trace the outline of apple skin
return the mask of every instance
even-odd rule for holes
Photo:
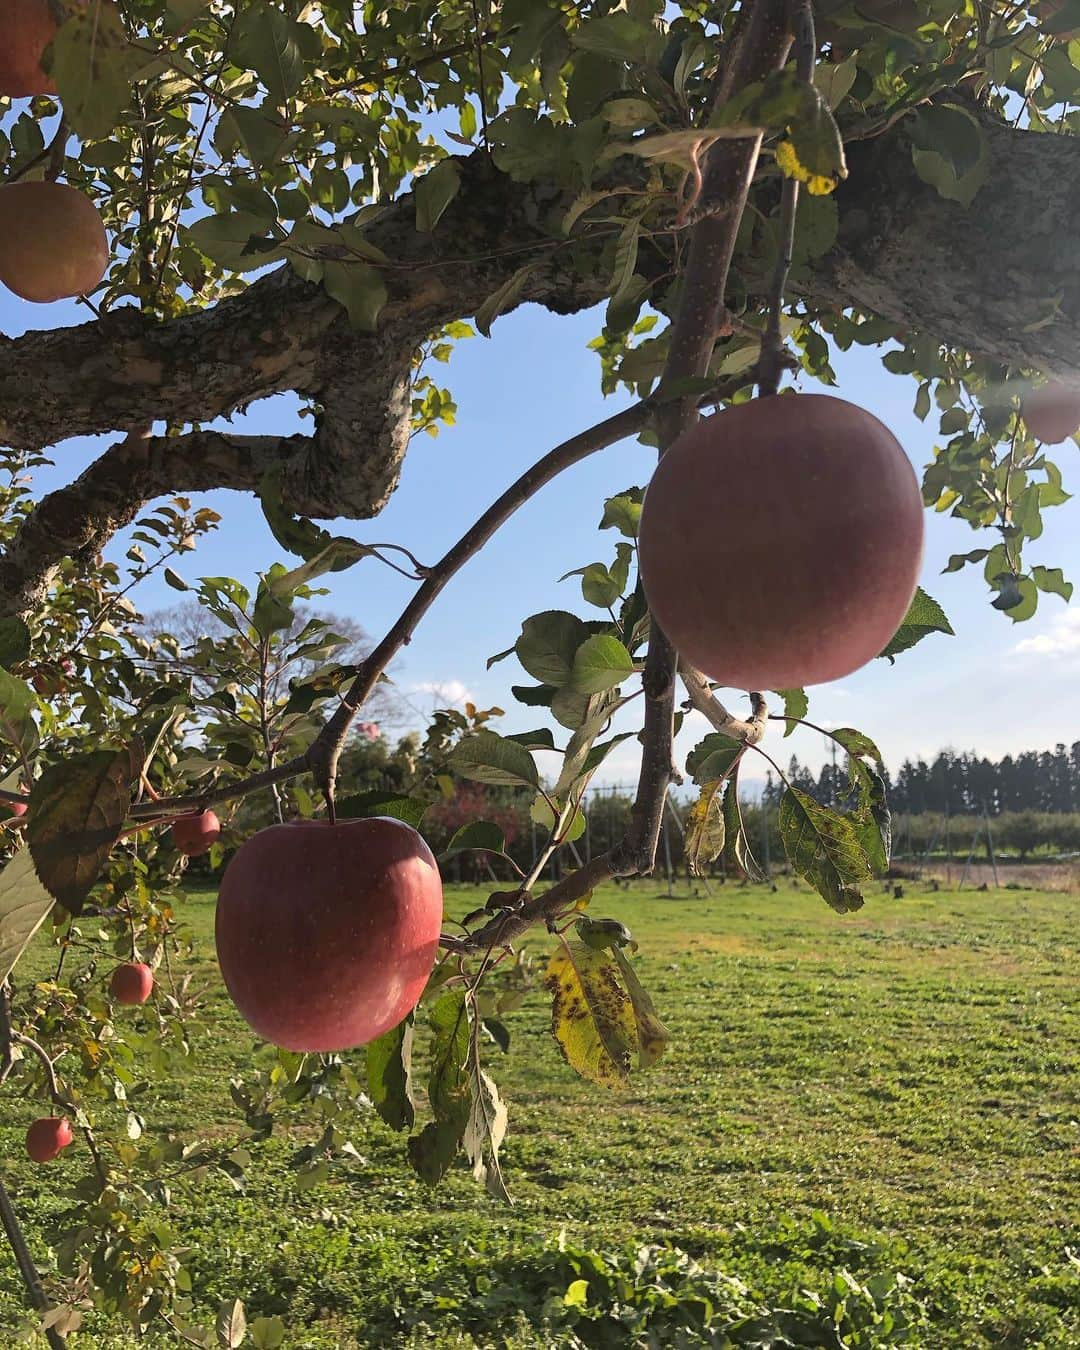
[[[23,802],[6,802],[4,804],[12,816],[19,818],[25,816],[28,810],[28,804]]]
[[[442,916],[442,884],[436,861],[422,837],[406,823],[390,818],[372,817],[336,822],[305,820],[265,828],[246,842],[231,859],[222,881],[216,913],[216,952],[227,989],[239,1012],[258,1036],[293,1051],[332,1052],[366,1044],[401,1022],[418,1003],[436,959]]]
[[[20,181],[0,186],[0,281],[22,299],[37,303],[47,303],[91,292],[103,278],[109,259],[108,239],[100,216],[90,197],[67,185],[44,181]]]
[[[48,1162],[56,1158],[62,1150],[73,1142],[73,1136],[70,1124],[66,1117],[44,1117],[32,1122],[26,1133],[26,1150],[31,1159],[38,1163]]]
[[[755,399],[704,419],[676,441],[661,460],[645,495],[639,533],[640,567],[646,596],[656,620],[684,658],[719,684],[744,690],[788,689],[842,678],[879,654],[899,627],[914,594],[922,556],[923,506],[915,473],[892,433],[868,412],[830,395],[798,394]]]
[[[1057,381],[1051,381],[1031,390],[1022,401],[1022,415],[1028,430],[1037,440],[1050,444],[1057,444],[1075,435],[1080,429],[1080,392]]]
[[[190,857],[200,856],[206,853],[220,837],[221,831],[220,821],[213,811],[207,810],[196,815],[180,817],[174,821],[171,827],[171,835],[174,846],[182,853]]]
[[[132,962],[118,966],[113,972],[110,983],[110,993],[117,1003],[128,1005],[140,1005],[146,1003],[150,996],[154,985],[154,978],[150,965]]]
[[[40,65],[41,56],[58,29],[47,0],[6,0],[0,12],[0,94],[15,98],[56,93],[56,86]]]

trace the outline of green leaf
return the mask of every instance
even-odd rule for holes
[[[1073,589],[1073,584],[1065,579],[1062,569],[1058,568],[1047,568],[1041,565],[1037,565],[1032,568],[1032,578],[1036,586],[1044,592],[1057,594],[1067,602],[1071,600]]]
[[[252,613],[252,624],[259,636],[266,641],[273,633],[289,629],[293,621],[294,615],[291,602],[275,592],[266,579],[262,579],[258,588]]]
[[[989,176],[989,157],[984,157],[979,164],[962,178],[958,179],[953,166],[946,157],[932,150],[923,150],[913,147],[912,158],[916,172],[921,179],[935,189],[941,197],[969,207]]]
[[[25,622],[17,616],[0,619],[0,666],[9,669],[27,659],[31,646],[30,630]]]
[[[571,44],[577,49],[637,65],[653,65],[658,60],[665,44],[664,35],[651,24],[635,18],[624,12],[617,11],[601,17],[589,18],[570,33]]]
[[[298,91],[305,77],[303,50],[307,40],[307,31],[279,7],[257,0],[239,9],[230,40],[230,54],[237,64],[254,71],[277,104],[284,104]]]
[[[408,1141],[408,1156],[413,1167],[428,1184],[434,1185],[445,1175],[456,1155],[469,1122],[471,1102],[468,1068],[470,1045],[470,1027],[465,995],[460,989],[443,995],[432,1007],[428,1018],[432,1033],[431,1066],[428,1083],[428,1095],[434,1119]]]
[[[609,290],[610,294],[609,311],[619,309],[638,288],[639,280],[635,274],[641,226],[638,220],[632,219],[624,225],[616,243],[612,277]],[[618,328],[624,325],[612,322],[609,316],[607,327]]]
[[[49,766],[33,786],[28,814],[27,840],[37,873],[44,886],[71,914],[78,915],[121,832],[131,801],[132,789],[142,766],[142,748],[137,745],[117,751],[107,749],[75,755]]]
[[[37,724],[33,715],[40,705],[32,687],[11,675],[7,670],[0,668],[0,737],[16,750],[29,779],[31,763],[39,745],[39,734]]]
[[[526,785],[536,789],[539,783],[536,765],[528,751],[518,744],[485,729],[465,737],[457,744],[449,758],[450,766],[458,775],[484,783],[501,786]]]
[[[413,191],[417,232],[424,233],[432,232],[443,214],[460,189],[461,179],[459,167],[453,158],[439,160],[422,178],[415,181]]]
[[[511,685],[511,692],[516,700],[527,706],[551,706],[553,696],[556,692],[555,686],[541,684],[536,686],[529,686]]]
[[[165,581],[171,588],[181,592],[187,592],[190,588],[189,584],[171,568],[165,567],[163,570],[163,577]]]
[[[368,1094],[379,1116],[395,1131],[411,1130],[415,1116],[415,1102],[412,1094],[411,1063],[414,1028],[414,1016],[411,1012],[400,1024],[368,1044],[366,1048],[366,1073]]]
[[[248,211],[236,211],[217,215],[204,217],[188,227],[187,234],[196,247],[214,262],[229,270],[240,272],[259,268],[270,262],[281,260],[281,250],[275,245],[271,251],[263,251],[258,247],[265,239],[271,224],[269,220]]]
[[[323,285],[328,294],[345,308],[351,327],[357,332],[376,333],[378,317],[388,297],[387,289],[380,271],[366,263],[349,261],[326,261],[323,271]]]
[[[348,796],[338,801],[336,808],[339,820],[372,817],[388,817],[403,821],[417,830],[429,804],[421,799],[383,790],[370,790]]]
[[[343,536],[330,537],[326,545],[310,557],[300,566],[288,571],[273,568],[267,578],[267,587],[275,597],[290,597],[300,588],[321,575],[344,570],[370,554],[372,550],[367,546]]]
[[[571,682],[575,654],[588,636],[588,629],[580,617],[564,611],[550,610],[530,617],[523,622],[521,634],[515,645],[515,651],[522,666],[531,676],[542,683],[558,687]]]
[[[237,1350],[242,1345],[247,1333],[246,1317],[243,1303],[236,1299],[223,1299],[219,1306],[215,1327],[218,1344],[224,1350]]]
[[[505,854],[505,837],[501,828],[492,822],[484,821],[473,821],[459,828],[451,838],[446,848],[440,855],[440,860],[445,860],[458,853],[471,850],[478,850],[499,854]]]
[[[239,147],[257,168],[265,168],[274,164],[285,151],[289,135],[289,124],[271,107],[260,108],[237,105],[225,110],[219,120],[214,143],[220,154],[231,154]]]
[[[726,778],[746,748],[743,743],[719,732],[713,732],[706,735],[687,755],[686,768],[698,787]]]
[[[721,808],[724,780],[717,779],[703,783],[698,799],[691,806],[685,823],[684,850],[687,865],[693,875],[698,876],[702,875],[704,865],[712,862],[723,851],[726,835],[726,824]]]
[[[851,90],[858,73],[857,55],[853,53],[840,62],[820,62],[814,69],[814,83],[831,110],[835,110]]]
[[[979,124],[968,111],[954,104],[936,103],[923,103],[905,126],[913,145],[924,151],[932,152],[944,159],[949,166],[956,180],[962,180],[977,167],[985,152],[985,137]]]
[[[621,947],[633,944],[632,934],[625,924],[612,918],[594,918],[584,914],[575,925],[575,929],[581,941],[590,948],[598,950],[615,947]]]
[[[531,262],[517,271],[482,303],[474,315],[474,322],[477,329],[483,336],[490,338],[490,328],[495,319],[504,312],[513,308],[536,264]]]
[[[945,568],[942,569],[943,573],[947,573],[959,571],[966,565],[982,561],[988,556],[989,550],[985,549],[977,549],[965,554],[957,554],[951,555]]]
[[[879,656],[892,660],[898,654],[911,648],[928,635],[936,632],[954,636],[954,631],[939,604],[920,587],[916,592],[908,611],[900,627]]]
[[[619,967],[610,949],[596,950],[579,941],[567,942],[563,939],[556,948],[550,960],[545,983],[553,996],[552,1033],[567,1063],[583,1077],[606,1087],[622,1087],[628,1079],[632,1050],[637,1044],[637,1026],[631,1001],[619,979]]]
[[[135,54],[129,47],[119,11],[113,5],[92,4],[74,11],[58,30],[51,45],[51,73],[69,125],[81,139],[102,141],[117,126],[130,101],[130,73],[133,68]]]
[[[871,759],[881,771],[884,767],[881,752],[871,738],[854,728],[842,727],[830,732],[831,737],[851,756]]]
[[[859,886],[872,877],[871,866],[853,823],[848,817],[818,803],[807,794],[788,786],[781,797],[779,809],[779,827],[786,854],[793,870],[809,882],[838,913],[848,913],[861,907],[864,902]]]
[[[651,997],[641,984],[634,969],[623,951],[616,948],[613,953],[630,998],[638,1035],[638,1059],[640,1068],[649,1068],[660,1060],[671,1038],[671,1034],[657,1016]]]
[[[850,818],[874,876],[884,876],[888,870],[891,856],[892,836],[891,813],[888,806],[884,781],[881,774],[861,764],[857,777],[859,797],[857,809]]]
[[[248,1333],[254,1350],[280,1350],[284,1343],[287,1328],[281,1318],[277,1316],[267,1317],[263,1316],[255,1319],[249,1326]]]
[[[35,870],[29,849],[23,847],[0,869],[0,985],[7,979],[22,953],[53,908],[56,900],[43,886]]]
[[[603,515],[599,525],[600,529],[615,528],[627,538],[637,539],[643,499],[643,489],[634,487],[605,500]]]
[[[809,709],[809,700],[804,688],[774,690],[784,702],[784,716],[788,719],[785,726],[784,737],[790,735],[796,728],[799,720],[804,719]]]
[[[573,657],[570,686],[577,692],[587,694],[601,693],[616,686],[634,672],[633,660],[624,645],[616,637],[596,633],[579,646]]]

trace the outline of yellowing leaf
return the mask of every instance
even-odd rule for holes
[[[801,163],[791,141],[785,140],[777,145],[775,155],[778,166],[786,177],[795,178],[804,183],[811,195],[826,195],[834,190],[838,182],[837,178],[812,173]]]
[[[639,1065],[643,1068],[651,1067],[661,1058],[672,1036],[658,1017],[650,996],[638,980],[636,973],[623,951],[616,948],[614,954],[631,1000],[638,1034]]]
[[[633,1048],[639,1043],[632,1001],[619,980],[619,967],[609,949],[595,950],[578,941],[560,943],[549,962],[546,984],[553,994],[552,1032],[567,1062],[582,1076],[603,1086],[621,1087],[628,1079]]]

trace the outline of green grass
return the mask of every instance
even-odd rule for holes
[[[840,918],[804,888],[714,886],[711,898],[664,898],[657,884],[597,894],[590,912],[622,918],[641,944],[637,967],[674,1039],[665,1059],[618,1097],[582,1082],[564,1065],[548,1033],[549,1006],[540,988],[508,1019],[514,1042],[505,1061],[492,1046],[490,1068],[511,1108],[503,1159],[514,1209],[490,1201],[463,1168],[430,1192],[408,1171],[401,1141],[369,1112],[358,1114],[351,1137],[361,1157],[336,1162],[326,1183],[299,1192],[292,1154],[318,1131],[276,1135],[258,1149],[242,1195],[212,1176],[195,1195],[178,1197],[174,1223],[193,1255],[196,1304],[206,1324],[223,1296],[244,1298],[249,1316],[278,1314],[288,1325],[287,1347],[569,1345],[533,1329],[550,1294],[560,1308],[571,1275],[553,1250],[561,1232],[577,1247],[629,1252],[642,1243],[674,1244],[710,1270],[740,1277],[760,1304],[789,1306],[807,1290],[833,1296],[839,1270],[861,1280],[902,1271],[927,1321],[906,1343],[929,1348],[1080,1346],[1080,1189],[1078,940],[1073,901],[1062,895],[1018,891],[934,893],[909,885],[902,901],[877,891],[859,914]],[[156,1082],[141,1108],[151,1129],[224,1137],[243,1132],[226,1088],[229,1075],[249,1071],[255,1049],[218,983],[211,942],[212,896],[192,895],[184,914],[195,935],[194,981],[207,992],[187,1077]],[[39,1253],[82,1163],[68,1155],[45,1173],[22,1162],[21,1136],[33,1108],[7,1087],[0,1098],[4,1173]],[[22,1295],[9,1259],[0,1263],[0,1329],[9,1335],[23,1320]],[[109,1348],[134,1344],[134,1338],[91,1319],[72,1345]],[[483,894],[462,887],[449,900],[461,914]],[[883,1326],[849,1345],[898,1344]],[[589,1344],[634,1345],[628,1330]]]

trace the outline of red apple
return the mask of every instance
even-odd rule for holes
[[[56,86],[42,68],[40,63],[43,52],[57,31],[57,25],[48,0],[6,0],[0,8],[0,94],[15,98],[56,93]]]
[[[1051,381],[1032,390],[1022,399],[1022,416],[1031,435],[1041,441],[1052,444],[1059,443],[1076,434],[1080,427],[1080,391],[1056,381]]]
[[[328,1052],[365,1044],[398,1024],[416,1006],[436,959],[442,915],[442,883],[435,859],[419,833],[399,820],[377,817],[336,822],[305,820],[266,828],[247,841],[230,861],[222,882],[216,914],[216,951],[227,989],[242,1016],[259,1036],[293,1051]]]
[[[219,838],[221,833],[220,821],[213,811],[206,810],[195,815],[179,817],[172,824],[171,833],[174,846],[182,853],[190,857],[200,856],[206,853]]]
[[[150,966],[144,963],[133,963],[119,965],[113,972],[110,983],[110,990],[113,997],[118,1003],[129,1005],[142,1005],[150,998],[154,983],[153,973]]]
[[[834,680],[853,672],[881,652],[902,622],[915,590],[922,555],[923,508],[915,473],[894,436],[873,415],[836,397],[799,394],[756,399],[701,421],[672,445],[659,464],[644,498],[639,537],[641,576],[654,617],[683,656],[719,684],[745,690],[784,689]]]
[[[0,281],[22,299],[43,304],[92,292],[104,276],[109,256],[108,242],[101,218],[90,197],[67,185],[43,181],[22,181],[0,186]]]
[[[24,802],[6,802],[2,803],[13,817],[22,817],[26,815],[28,808],[28,804]]]
[[[26,1149],[31,1159],[39,1163],[47,1162],[57,1157],[61,1151],[73,1142],[73,1135],[69,1121],[64,1117],[45,1117],[33,1121],[26,1132]]]

